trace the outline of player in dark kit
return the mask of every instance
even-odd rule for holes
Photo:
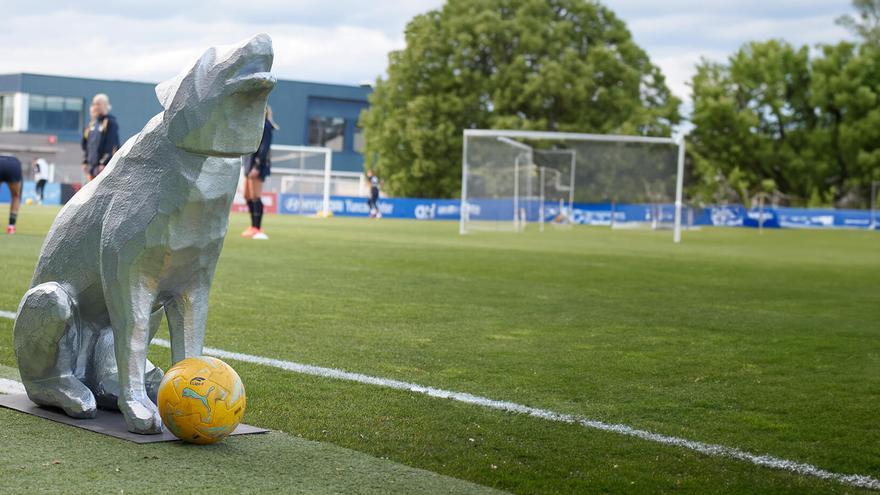
[[[264,207],[261,197],[263,183],[271,172],[271,152],[272,132],[279,127],[272,120],[272,109],[267,105],[263,133],[260,145],[256,152],[244,159],[245,172],[245,181],[244,194],[251,217],[251,226],[242,232],[241,236],[261,240],[267,240],[268,236],[262,231],[262,219]]]
[[[100,93],[94,96],[90,109],[90,121],[83,134],[82,147],[84,153],[83,168],[90,182],[109,164],[112,157],[120,147],[119,129],[115,117],[109,113],[111,107],[109,99],[106,94]]]
[[[383,181],[382,181],[376,176],[372,170],[367,170],[367,178],[370,184],[370,198],[368,202],[370,213],[370,218],[381,218],[381,213],[379,210],[378,203],[380,187]]]
[[[22,166],[20,161],[14,156],[0,155],[0,185],[5,182],[10,190],[11,197],[10,208],[9,221],[6,232],[8,234],[14,234],[16,230],[16,222],[20,204],[21,197],[22,177]]]

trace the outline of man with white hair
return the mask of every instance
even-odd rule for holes
[[[111,107],[109,97],[102,92],[94,96],[90,108],[90,121],[84,133],[82,144],[84,155],[83,169],[89,180],[93,180],[107,165],[115,152],[119,149],[120,145],[118,127],[115,117],[110,114]]]

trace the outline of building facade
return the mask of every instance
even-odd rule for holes
[[[81,138],[88,121],[88,107],[94,94],[107,93],[120,128],[120,138],[123,142],[141,130],[147,121],[162,110],[154,92],[155,84],[149,83],[19,73],[0,75],[0,153],[17,155],[25,165],[34,157],[42,157],[55,164],[55,182],[80,183],[83,178],[80,166],[82,161]],[[368,106],[369,87],[280,80],[269,98],[276,123],[281,127],[274,133],[273,144],[324,146],[333,150],[333,166],[335,170],[361,172],[363,167],[363,135],[357,124],[360,112]]]

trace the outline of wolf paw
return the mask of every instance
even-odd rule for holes
[[[70,417],[81,419],[95,418],[96,412],[96,402],[92,392],[75,377],[70,375],[35,381],[24,380],[26,391],[33,402],[41,405],[61,408]]]
[[[148,398],[145,396],[139,399],[129,399],[119,398],[118,406],[124,417],[129,431],[141,434],[156,434],[162,432],[162,422],[156,405]]]

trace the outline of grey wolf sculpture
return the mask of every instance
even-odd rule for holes
[[[14,327],[14,346],[22,379],[29,398],[37,404],[62,408],[70,417],[93,418],[97,407],[120,409],[130,431],[145,434],[162,432],[162,423],[154,400],[163,372],[147,361],[147,350],[164,314],[169,324],[173,362],[202,354],[209,290],[228,225],[228,216],[239,176],[242,155],[255,152],[262,134],[266,102],[276,80],[269,72],[274,58],[270,37],[258,35],[233,47],[209,49],[182,74],[155,87],[164,111],[151,119],[141,132],[128,140],[97,179],[84,186],[58,214],[45,240],[30,288],[20,303]]]

